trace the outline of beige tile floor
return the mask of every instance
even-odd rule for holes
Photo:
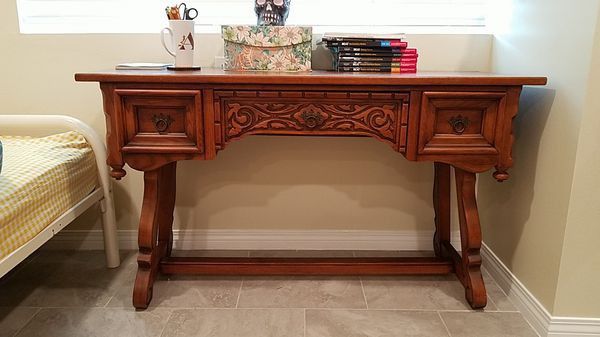
[[[478,337],[537,336],[493,280],[486,275],[489,303],[485,311],[471,311],[465,301],[463,288],[454,276],[430,277],[203,277],[180,276],[159,279],[154,288],[154,299],[148,311],[136,312],[131,305],[132,282],[135,276],[135,252],[125,252],[122,267],[112,270],[105,269],[102,252],[93,251],[73,252],[41,251],[0,280],[0,337],[42,336],[47,337],[95,336],[126,337],[132,336],[173,337],[393,337],[411,336]],[[399,252],[358,252],[278,251],[264,252],[228,251],[224,252],[204,252],[200,254],[218,256],[395,256]]]

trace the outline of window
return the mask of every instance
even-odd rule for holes
[[[315,27],[314,31],[318,33],[328,31],[396,32],[430,31],[435,33],[461,30],[480,30],[486,26],[486,16],[489,0],[293,0],[287,25],[309,25]],[[29,34],[84,33],[155,33],[167,23],[164,7],[177,1],[151,0],[17,0],[21,33]],[[189,0],[185,2],[199,10],[199,16],[196,20],[198,32],[218,32],[220,24],[255,24],[254,0]]]

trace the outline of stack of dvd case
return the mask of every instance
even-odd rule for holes
[[[417,73],[418,51],[414,48],[408,48],[408,44],[404,39],[404,34],[390,34],[386,35],[376,34],[353,34],[327,33],[322,37],[322,42],[332,53],[334,57],[333,64],[334,69],[341,72],[378,72],[401,73]]]

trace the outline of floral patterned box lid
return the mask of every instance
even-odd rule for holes
[[[288,46],[310,42],[312,43],[312,27],[288,26],[234,26],[226,25],[222,27],[222,36],[225,41],[258,47],[279,47]]]
[[[224,40],[224,53],[225,59],[224,70],[249,71],[281,71],[294,72],[311,70],[312,38],[312,27],[280,26],[222,26],[222,36]]]

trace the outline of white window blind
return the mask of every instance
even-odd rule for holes
[[[429,29],[434,28],[439,32],[445,29],[486,27],[487,0],[292,0],[291,9],[287,25],[307,25],[314,26],[316,32],[333,31],[392,32],[410,31],[417,27]],[[166,25],[166,17],[164,9],[167,5],[173,5],[175,1],[153,0],[17,0],[19,16],[20,29],[22,33],[44,34],[79,33],[154,33]],[[199,15],[196,21],[198,32],[217,32],[221,24],[252,24],[256,22],[253,0],[189,0],[187,4],[198,9]]]

